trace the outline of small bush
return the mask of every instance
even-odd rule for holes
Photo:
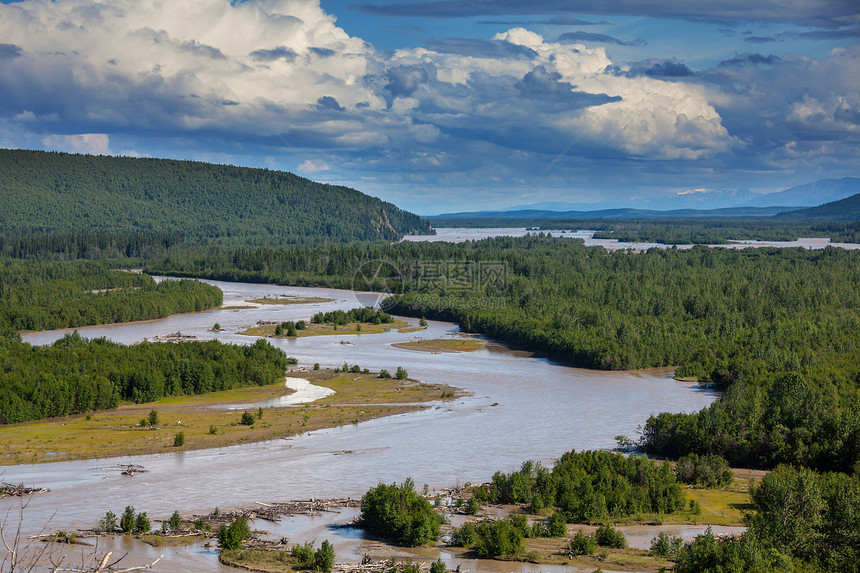
[[[254,418],[252,414],[248,412],[244,412],[240,420],[240,424],[250,426],[254,424]]]
[[[408,376],[408,372],[402,367],[398,367],[396,371],[395,377],[399,380],[403,380],[407,378]]]
[[[476,542],[472,545],[478,558],[494,558],[500,556],[515,556],[523,552],[523,533],[508,520],[485,520],[476,527]]]
[[[382,379],[390,379],[391,375],[388,370],[384,369],[381,369],[379,373],[378,377]]]
[[[692,453],[680,458],[675,466],[676,479],[680,482],[710,488],[724,487],[733,481],[733,475],[727,461],[720,456],[711,454],[702,456]]]
[[[560,513],[556,512],[550,518],[547,527],[548,533],[550,537],[567,537],[567,532],[566,521]]]
[[[430,569],[430,573],[446,573],[447,569],[441,559],[439,559],[432,563]]]
[[[176,531],[180,530],[182,525],[182,519],[180,514],[178,511],[174,511],[172,515],[169,520],[169,526],[171,530]]]
[[[660,532],[651,542],[651,552],[658,556],[671,558],[677,556],[684,544],[682,538],[675,536],[666,534],[665,532]]]
[[[460,528],[455,528],[452,533],[451,538],[451,545],[457,547],[467,547],[473,545],[476,540],[476,532],[474,524],[469,522],[463,524]]]
[[[247,520],[246,516],[239,516],[233,523],[228,526],[222,524],[218,533],[218,540],[220,545],[223,550],[233,550],[240,549],[243,541],[247,538],[250,533],[250,529]]]
[[[131,506],[127,506],[124,511],[122,516],[120,520],[120,526],[121,530],[125,533],[130,533],[134,530],[135,518],[135,509]]]
[[[117,517],[112,511],[108,511],[105,515],[99,522],[98,526],[100,531],[108,534],[112,533],[116,530],[117,526]]]
[[[321,545],[320,549],[315,554],[315,570],[321,572],[326,573],[331,571],[334,564],[335,554],[332,545],[326,540],[324,540]]]
[[[210,425],[209,432],[210,435],[217,435],[218,431],[217,427],[214,425]]]
[[[480,509],[480,505],[475,497],[473,496],[466,502],[465,511],[466,515],[476,515]]]
[[[173,446],[176,447],[180,447],[184,445],[185,441],[185,439],[184,432],[181,431],[176,434],[175,434]]]
[[[569,550],[574,556],[585,555],[591,555],[597,550],[597,543],[594,536],[584,534],[580,529],[569,542]]]
[[[148,533],[151,529],[151,525],[146,513],[147,512],[140,512],[136,517],[134,527],[134,533]]]
[[[290,552],[294,562],[293,564],[296,569],[306,570],[315,568],[315,554],[312,542],[307,542],[303,544],[298,544],[293,547]]]
[[[316,371],[320,370],[320,365],[319,363],[315,363],[313,367],[313,370]]]
[[[626,539],[622,532],[606,524],[599,527],[595,533],[595,539],[598,545],[604,547],[608,547],[621,549],[625,548],[627,544]]]
[[[159,417],[157,411],[153,410],[151,410],[148,416],[148,422],[150,426],[155,426],[159,424]]]

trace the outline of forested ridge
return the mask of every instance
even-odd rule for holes
[[[708,409],[696,414],[667,414],[647,422],[644,446],[653,452],[671,455],[719,453],[735,464],[770,468],[780,463],[796,463],[824,470],[850,471],[860,458],[860,289],[860,252],[833,248],[816,251],[797,249],[729,249],[653,250],[639,254],[584,247],[575,241],[533,236],[524,238],[500,238],[462,244],[343,245],[326,248],[244,248],[175,252],[147,263],[148,270],[222,279],[402,291],[389,312],[457,321],[461,327],[555,356],[578,366],[609,370],[679,365],[678,376],[694,376],[726,393]],[[357,270],[372,261],[383,260],[398,276],[379,275],[370,283],[355,280]]]
[[[290,173],[187,161],[80,155],[20,150],[0,150],[0,230],[6,233],[45,233],[70,232],[127,233],[174,235],[205,242],[270,244],[336,242],[356,240],[393,240],[404,234],[430,232],[429,224],[418,217],[395,206],[346,187],[317,183]]]

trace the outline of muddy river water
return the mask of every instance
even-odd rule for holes
[[[405,367],[411,377],[428,383],[447,383],[470,391],[473,395],[413,413],[266,442],[202,451],[5,467],[4,481],[50,488],[51,492],[33,496],[26,511],[25,528],[32,532],[50,521],[50,530],[91,527],[108,509],[118,514],[129,504],[157,521],[178,510],[184,515],[209,513],[214,508],[246,507],[261,501],[357,496],[380,482],[399,482],[411,476],[416,484],[439,488],[488,480],[496,470],[513,471],[526,458],[549,463],[567,450],[615,447],[615,435],[634,435],[650,414],[664,411],[689,412],[701,409],[716,397],[692,384],[673,380],[669,369],[628,372],[606,372],[578,369],[492,343],[476,353],[438,354],[395,348],[391,344],[422,338],[441,338],[459,332],[456,324],[430,321],[427,329],[421,332],[322,336],[270,341],[307,367],[318,361],[325,368],[347,363],[373,369]],[[127,344],[173,333],[246,345],[257,339],[236,333],[258,321],[305,320],[320,310],[347,309],[368,303],[366,295],[350,291],[209,281],[224,291],[224,308],[145,322],[78,329],[84,338],[104,337]],[[359,560],[360,533],[349,529],[327,530],[328,524],[350,519],[348,512],[313,518],[286,518],[279,524],[260,525],[294,542],[328,538],[336,545],[338,561]],[[164,550],[119,538],[101,542],[100,551],[116,545],[137,561],[167,553],[155,571],[233,571],[218,564],[216,553],[199,546]],[[243,301],[283,295],[332,298],[333,302],[306,304],[243,306]],[[25,334],[24,341],[47,345],[64,334],[64,330]],[[131,478],[121,476],[117,468],[123,464],[138,464],[148,470]],[[497,566],[472,563],[465,569],[497,571]],[[520,564],[506,563],[503,571],[521,571]],[[3,513],[17,502],[0,502]],[[216,322],[223,329],[216,333],[210,330]],[[522,570],[537,570],[537,566],[524,565]]]

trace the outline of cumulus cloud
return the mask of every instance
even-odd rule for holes
[[[70,152],[91,154],[98,155],[113,155],[109,147],[110,139],[107,134],[89,133],[91,134],[57,135],[50,135],[43,138],[42,141],[46,148]]]
[[[485,39],[436,39],[421,47],[384,52],[343,31],[315,0],[194,0],[166,4],[158,0],[116,0],[108,6],[83,0],[25,1],[0,5],[0,59],[0,116],[13,134],[30,133],[49,148],[109,153],[111,140],[119,148],[147,151],[137,138],[160,139],[202,157],[220,153],[304,149],[315,156],[325,152],[327,172],[393,173],[402,180],[432,173],[438,183],[520,178],[566,156],[572,163],[602,161],[698,161],[720,156],[740,144],[710,100],[714,93],[693,80],[687,65],[673,61],[653,61],[639,73],[613,62],[600,44],[585,36],[555,42],[520,26]],[[854,106],[818,99],[838,123],[852,117]],[[747,67],[725,68],[740,75]],[[807,121],[798,108],[795,122]]]

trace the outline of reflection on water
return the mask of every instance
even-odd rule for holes
[[[357,496],[380,482],[399,482],[408,477],[434,488],[486,481],[497,470],[511,471],[527,458],[548,463],[570,449],[612,448],[616,434],[633,436],[650,414],[665,411],[695,411],[709,404],[715,396],[693,384],[674,381],[666,368],[632,373],[580,370],[498,345],[463,354],[436,354],[399,350],[391,344],[418,338],[440,338],[459,330],[455,324],[431,321],[427,329],[419,332],[320,336],[270,341],[299,360],[299,366],[357,364],[372,370],[406,368],[410,376],[428,383],[450,384],[473,392],[473,396],[433,406],[427,410],[273,441],[208,450],[96,460],[6,467],[4,481],[49,487],[52,492],[33,497],[27,510],[27,528],[34,531],[50,520],[52,529],[90,527],[109,509],[118,515],[127,504],[157,520],[179,510],[184,515],[281,500]],[[173,333],[245,344],[256,340],[236,333],[260,320],[305,320],[320,310],[349,309],[360,304],[353,292],[208,281],[224,290],[225,307],[236,301],[287,294],[333,298],[333,302],[302,305],[271,305],[179,315],[161,320],[78,329],[83,337],[101,337],[129,344],[154,336]],[[158,571],[219,570],[211,553],[194,548],[175,550],[175,564],[159,564]],[[44,345],[62,336],[62,332],[26,333],[24,341]],[[149,471],[130,478],[119,475],[116,464],[139,464]],[[520,564],[505,563],[504,571],[520,570]],[[318,541],[333,536],[319,529]],[[469,561],[462,567],[474,571],[478,565]],[[223,328],[219,333],[209,331],[216,322]],[[9,507],[9,502],[0,502],[0,512]]]

